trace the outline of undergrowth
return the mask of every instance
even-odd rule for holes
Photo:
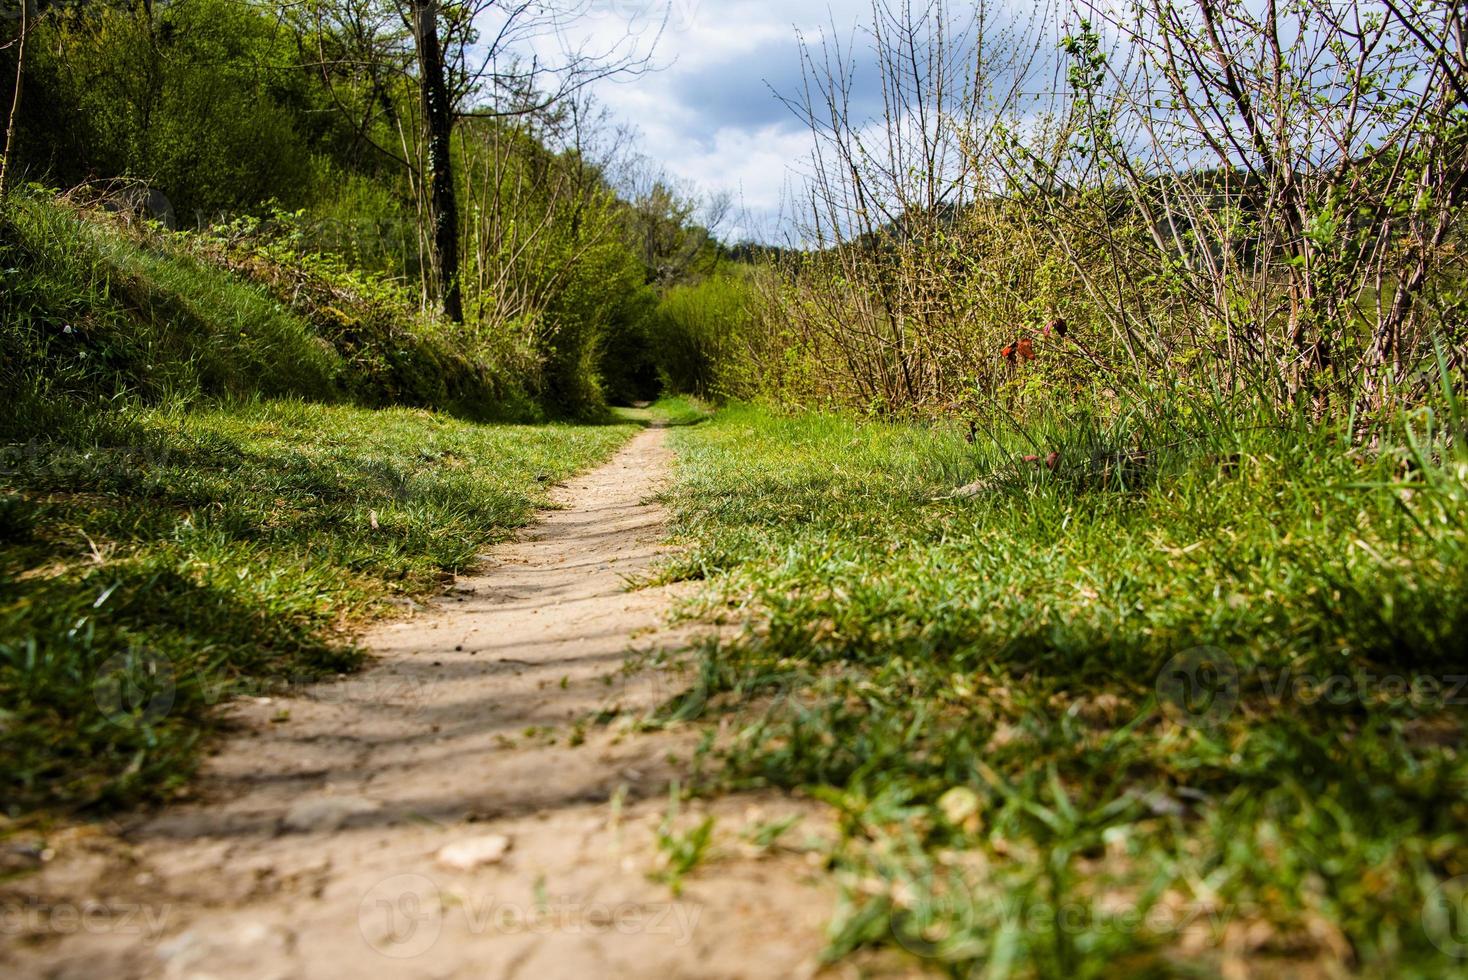
[[[127,397],[153,403],[194,400],[207,396],[296,396],[338,401],[342,357],[300,319],[259,291],[195,259],[140,247],[119,230],[84,218],[40,192],[11,199],[0,213],[0,376],[13,402],[1,425],[6,436],[50,429],[54,418],[75,415],[81,406]]]

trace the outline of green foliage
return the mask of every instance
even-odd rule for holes
[[[327,168],[322,177],[324,185],[311,204],[296,215],[291,223],[292,245],[298,252],[336,256],[346,267],[363,273],[391,276],[416,277],[422,261],[415,218],[396,189],[383,181],[348,171]],[[282,213],[274,209],[276,218]]]
[[[746,280],[736,273],[713,276],[695,284],[672,287],[664,296],[651,323],[650,332],[655,361],[666,387],[673,391],[720,399],[749,393],[753,387],[743,368],[743,345],[750,320],[750,294]]]
[[[580,255],[544,313],[547,329],[542,382],[545,402],[570,415],[592,415],[605,407],[600,368],[606,348],[604,341],[609,335],[609,324],[634,324],[648,306],[641,284],[642,271],[631,254],[620,241],[612,237]]]
[[[361,622],[386,594],[422,595],[436,590],[443,576],[471,567],[482,548],[525,520],[549,484],[608,455],[633,427],[486,427],[414,410],[373,411],[287,402],[185,411],[80,412],[27,442],[6,444],[0,474],[0,793],[9,816],[40,808],[106,807],[166,797],[190,775],[219,701],[243,693],[261,694],[354,666],[359,656],[340,627]]]
[[[315,186],[312,151],[299,125],[311,98],[306,73],[282,70],[297,54],[291,37],[257,6],[225,0],[183,0],[157,7],[151,24],[142,11],[99,2],[67,8],[43,19],[31,44],[19,152],[32,172],[67,186],[95,176],[144,178],[168,196],[181,217],[254,207],[273,198],[291,204],[305,200]]]
[[[643,323],[654,298],[645,284],[646,271],[628,241],[624,208],[598,168],[575,150],[554,151],[534,136],[527,125],[488,124],[460,127],[460,147],[467,176],[468,236],[472,244],[463,269],[470,327],[484,335],[518,337],[533,354],[537,367],[526,382],[549,412],[570,416],[595,416],[605,410],[607,396],[628,401],[655,394],[648,383]]]
[[[435,408],[478,419],[537,415],[522,386],[534,354],[516,346],[511,338],[479,335],[422,310],[406,287],[382,275],[356,271],[336,256],[305,250],[313,235],[302,214],[277,212],[265,223],[249,217],[190,236],[162,236],[163,247],[187,251],[255,283],[300,316],[345,359],[341,386],[356,403],[371,406],[402,405]]]
[[[657,294],[650,286],[634,286],[618,305],[607,323],[599,344],[597,369],[606,398],[610,403],[624,405],[655,398],[662,387],[656,361],[656,354],[651,326],[660,301]]]
[[[1057,412],[1022,431],[983,433],[971,448],[957,431],[733,407],[708,424],[678,431],[677,528],[691,549],[668,572],[711,579],[706,611],[760,609],[742,636],[709,647],[697,686],[668,708],[684,715],[745,711],[720,751],[729,784],[801,787],[834,805],[845,833],[833,857],[850,893],[831,952],[869,944],[899,946],[959,975],[980,967],[1021,975],[1155,974],[1251,935],[1250,961],[1433,976],[1446,959],[1421,925],[1441,883],[1467,872],[1468,767],[1461,752],[1468,588],[1468,463],[1448,437],[1462,423],[1452,410],[1402,419],[1388,448],[1369,457],[1353,448],[1350,433],[1302,422],[1280,425],[1268,405],[1215,404],[1156,393],[1146,404],[1074,418]],[[959,484],[972,484],[972,496],[943,500]]]
[[[589,147],[597,139],[577,116],[571,129],[560,106],[519,119],[463,121],[452,139],[464,231],[461,257],[468,323],[452,333],[422,310],[434,307],[424,184],[412,163],[416,100],[411,37],[386,8],[351,15],[306,6],[283,10],[230,0],[183,0],[146,9],[106,1],[45,9],[32,34],[16,159],[23,173],[56,186],[88,185],[85,194],[125,213],[142,212],[207,232],[202,242],[139,234],[149,252],[177,266],[187,257],[241,271],[299,316],[341,356],[335,394],[364,403],[430,405],[477,417],[519,413],[595,417],[607,402],[654,398],[659,388],[647,323],[660,288],[719,257],[707,230],[686,225],[693,205],[660,189],[638,208],[619,199]],[[177,377],[169,366],[155,384],[214,395],[215,378]],[[272,370],[278,383],[261,391],[326,395]],[[249,392],[259,372],[222,377]],[[116,372],[136,387],[139,372],[134,358]],[[200,359],[210,361],[217,347],[200,343]]]

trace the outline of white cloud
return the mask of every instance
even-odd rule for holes
[[[811,138],[775,94],[796,95],[800,77],[797,32],[814,39],[828,33],[833,22],[846,43],[859,20],[870,14],[870,0],[664,0],[590,0],[585,17],[568,32],[565,43],[607,47],[632,33],[648,43],[668,14],[654,56],[661,70],[596,86],[596,95],[618,121],[636,127],[640,153],[673,176],[707,193],[730,193],[744,219],[722,230],[727,237],[773,237],[790,170],[807,157]]]
[[[661,70],[597,84],[595,94],[617,122],[636,128],[639,153],[666,172],[710,194],[727,191],[748,213],[743,228],[725,235],[753,234],[775,238],[784,189],[798,185],[813,142],[801,123],[777,96],[798,98],[803,85],[798,37],[814,45],[833,38],[856,67],[855,116],[865,119],[880,114],[880,97],[867,36],[862,27],[872,16],[871,0],[580,0],[579,16],[558,39],[545,38],[536,46],[551,59],[564,48],[608,51],[632,38],[644,53],[656,37],[655,61]]]

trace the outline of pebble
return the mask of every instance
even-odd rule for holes
[[[453,870],[470,871],[482,865],[499,863],[510,849],[511,841],[506,835],[492,834],[460,840],[443,846],[436,854],[436,861],[440,866]]]

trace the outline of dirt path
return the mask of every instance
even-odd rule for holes
[[[363,674],[286,699],[246,701],[230,709],[242,728],[207,765],[195,801],[103,831],[93,828],[63,835],[44,871],[7,887],[0,972],[10,976],[231,978],[376,977],[792,976],[813,971],[833,899],[794,850],[755,855],[739,831],[792,813],[806,815],[792,842],[816,827],[808,807],[782,797],[730,798],[682,813],[679,828],[716,816],[713,856],[686,879],[681,899],[647,874],[659,867],[655,831],[667,812],[667,785],[696,744],[692,731],[637,732],[627,723],[684,683],[656,669],[623,671],[628,651],[677,651],[690,634],[661,628],[674,593],[666,588],[626,591],[626,579],[648,568],[659,552],[665,515],[650,499],[667,474],[665,430],[642,430],[611,462],[557,490],[558,510],[488,558],[483,574],[461,580],[444,601],[365,637],[380,660]],[[586,727],[587,717],[605,708],[619,711],[611,725]]]

